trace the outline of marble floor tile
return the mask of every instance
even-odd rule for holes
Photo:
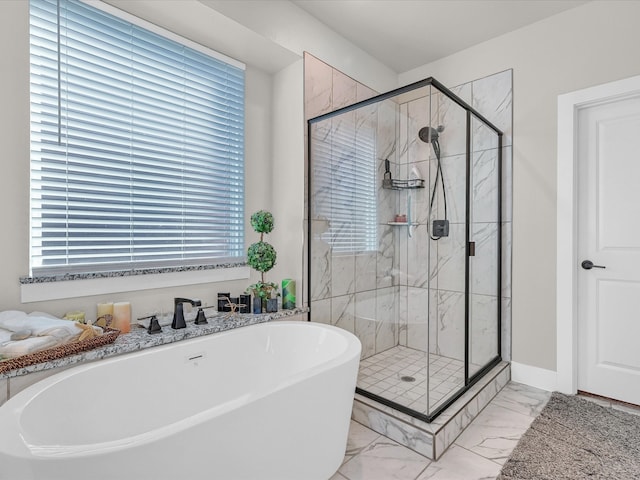
[[[438,461],[432,461],[356,422],[351,423],[348,443],[344,462],[339,471],[330,480],[478,480],[494,480],[499,473],[502,466],[521,437],[546,403],[551,393],[517,383],[509,382],[505,388],[497,395]],[[394,352],[388,352],[387,357],[393,357]]]
[[[361,452],[369,445],[380,438],[380,435],[376,432],[352,420],[350,426],[345,457],[343,464]]]
[[[502,466],[477,454],[467,450],[459,446],[454,445],[445,452],[445,454],[436,462],[432,462],[422,474],[416,480],[494,480],[499,473]]]
[[[504,464],[521,437],[527,430],[534,418],[528,415],[516,412],[491,402],[456,440],[456,444],[500,464]]]
[[[374,441],[357,455],[342,465],[338,472],[350,480],[415,480],[432,461],[393,441],[381,436],[378,440]]]
[[[511,382],[502,390],[498,394],[491,403],[514,411],[520,413],[533,417],[537,416],[546,404],[550,397],[551,393],[547,391],[528,386],[520,383]]]

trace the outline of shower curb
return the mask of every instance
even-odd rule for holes
[[[403,445],[432,460],[437,460],[465,429],[509,381],[511,377],[510,363],[502,361],[498,364],[431,423],[418,419],[372,400],[359,394],[355,395],[352,417],[353,420]]]

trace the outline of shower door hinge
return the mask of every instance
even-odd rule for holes
[[[469,242],[468,245],[468,255],[471,256],[475,256],[475,242]]]

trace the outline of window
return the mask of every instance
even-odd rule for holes
[[[155,27],[144,28],[78,0],[30,0],[31,73],[31,275],[88,272],[212,264],[244,260],[244,65],[170,34]]]

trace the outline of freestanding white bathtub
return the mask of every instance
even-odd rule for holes
[[[361,346],[357,338],[344,330],[322,324],[303,322],[275,322],[250,326],[141,351],[69,369],[39,382],[12,397],[0,409],[0,479],[13,480],[131,479],[214,480],[328,480],[339,467],[344,456]]]

